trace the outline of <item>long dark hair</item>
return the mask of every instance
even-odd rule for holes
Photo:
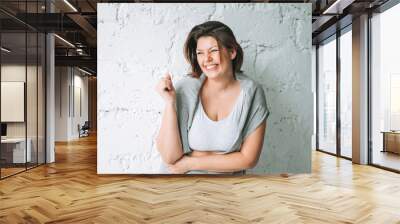
[[[241,67],[243,62],[243,51],[241,47],[238,43],[231,29],[226,25],[218,21],[209,21],[204,23],[194,26],[188,35],[184,47],[184,55],[187,61],[190,63],[192,71],[192,76],[196,78],[200,76],[202,72],[200,67],[197,61],[197,53],[196,55],[197,42],[200,37],[209,36],[215,38],[219,46],[231,50],[236,49],[236,56],[232,62],[233,72],[240,72]]]

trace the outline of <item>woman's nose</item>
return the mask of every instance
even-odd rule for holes
[[[207,61],[212,61],[212,57],[211,54],[207,53],[206,58]]]

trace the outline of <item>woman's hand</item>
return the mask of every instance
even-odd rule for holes
[[[176,98],[176,94],[172,81],[171,75],[168,72],[158,83],[155,89],[165,101],[167,103],[175,103]]]
[[[184,156],[174,164],[172,165],[168,165],[168,168],[171,174],[184,174],[190,171],[191,169],[191,158],[188,156]]]

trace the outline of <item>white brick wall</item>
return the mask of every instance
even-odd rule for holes
[[[281,172],[302,173],[311,171],[311,147],[313,104],[311,85],[311,4],[267,4],[263,3],[247,4],[175,4],[133,3],[111,4],[98,4],[98,173],[163,173],[160,169],[161,160],[154,146],[154,139],[160,122],[163,104],[161,99],[154,90],[154,86],[166,70],[173,72],[175,81],[188,72],[189,67],[183,57],[183,46],[186,36],[193,26],[209,20],[218,20],[228,25],[233,31],[244,50],[244,62],[242,70],[263,84],[271,113],[268,122],[267,133],[261,158],[256,168],[248,173],[277,173]]]

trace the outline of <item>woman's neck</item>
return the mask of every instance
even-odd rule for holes
[[[234,84],[235,84],[236,81],[233,75],[232,73],[232,75],[228,75],[223,77],[219,77],[214,79],[206,78],[204,85],[204,87],[210,90],[217,92],[224,91],[226,90]]]

